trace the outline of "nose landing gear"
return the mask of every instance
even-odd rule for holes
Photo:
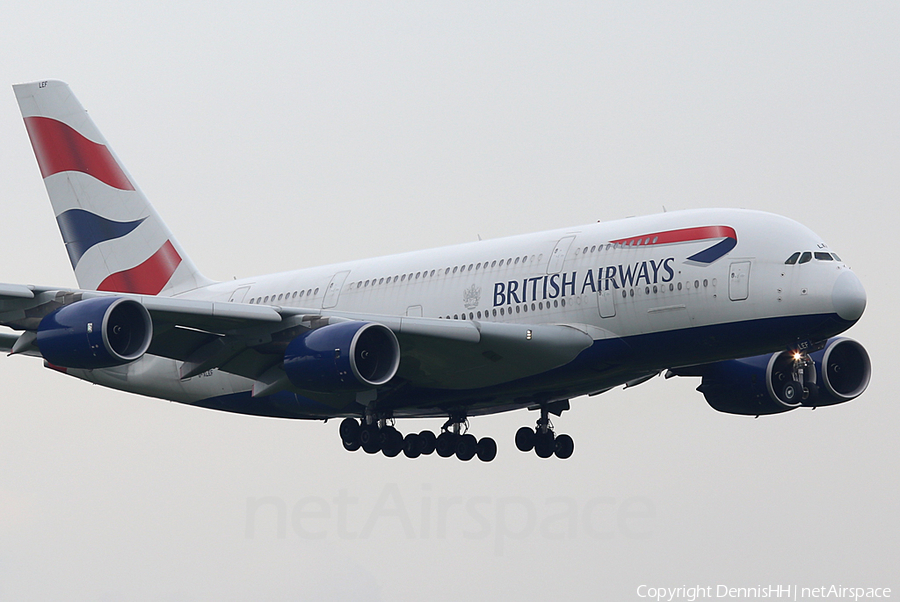
[[[815,379],[815,367],[814,362],[806,352],[797,351],[792,355],[789,375],[782,384],[779,393],[782,402],[786,405],[793,407],[801,405],[815,405],[815,401],[818,396],[818,389]]]

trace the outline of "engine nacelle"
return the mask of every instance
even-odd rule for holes
[[[385,384],[397,373],[400,360],[399,344],[393,332],[381,324],[357,321],[349,321],[332,324],[312,330],[292,340],[285,351],[284,369],[291,383],[298,388],[313,391],[344,391],[363,390]]]
[[[830,340],[824,349],[810,355],[815,362],[816,374],[818,385],[818,398],[811,403],[804,402],[804,405],[824,406],[842,403],[856,398],[866,390],[871,376],[871,363],[867,352],[861,344],[849,338],[838,338]]]
[[[45,316],[39,324],[36,340],[37,345],[43,357],[52,364],[68,368],[91,369],[118,366],[138,359],[149,349],[153,332],[152,321],[146,308],[136,301],[119,297],[100,297],[78,301],[63,307]]]
[[[858,342],[845,338],[829,339],[824,348],[809,355],[815,364],[804,373],[805,395],[790,396],[785,390],[785,385],[792,380],[793,357],[789,351],[720,362],[698,367],[697,375],[704,377],[698,390],[702,392],[710,406],[719,411],[733,414],[750,415],[774,414],[791,410],[801,406],[814,407],[838,404],[851,400],[863,393],[867,387],[871,376],[871,364],[867,352]],[[690,369],[679,373],[689,375]]]

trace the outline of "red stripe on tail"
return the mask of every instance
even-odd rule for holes
[[[66,171],[78,171],[89,175],[115,188],[122,190],[135,190],[133,186],[106,146],[90,141],[68,125],[47,117],[32,116],[25,118],[25,123],[43,177]]]
[[[155,295],[163,289],[182,260],[170,241],[167,241],[154,255],[136,267],[109,275],[96,289],[102,291]]]

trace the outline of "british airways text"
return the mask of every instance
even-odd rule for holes
[[[588,269],[580,278],[578,271],[552,274],[494,283],[493,300],[494,307],[510,304],[552,299],[567,295],[583,294],[589,291],[595,293],[600,291],[670,282],[674,279],[675,273],[672,265],[675,260],[674,256],[658,261],[654,260]]]

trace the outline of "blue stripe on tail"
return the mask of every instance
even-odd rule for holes
[[[70,209],[57,216],[57,221],[62,234],[73,269],[87,250],[99,243],[125,236],[139,226],[146,218],[127,222],[119,222],[107,219],[82,209]]]

